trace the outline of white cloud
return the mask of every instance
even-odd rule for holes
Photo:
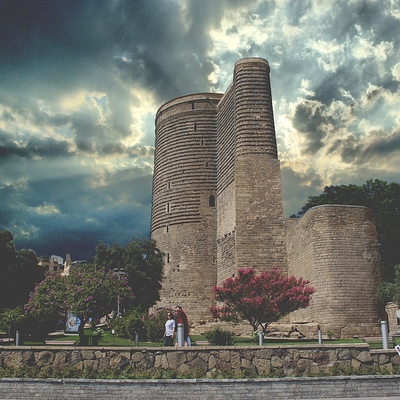
[[[301,81],[301,85],[299,89],[299,92],[307,96],[314,96],[315,94],[315,92],[308,89],[310,85],[311,81],[307,79],[302,79]]]
[[[38,214],[44,215],[59,214],[60,212],[60,211],[55,205],[49,204],[43,204],[43,205],[36,207],[33,208],[34,211]]]
[[[337,70],[344,60],[344,44],[338,44],[335,38],[329,41],[325,40],[308,39],[305,48],[312,51],[308,57],[312,56],[317,59],[318,64],[321,66],[324,71],[329,72],[336,72]]]

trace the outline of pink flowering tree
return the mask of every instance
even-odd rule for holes
[[[24,306],[26,314],[32,314],[37,318],[44,320],[50,319],[68,310],[78,315],[81,321],[80,334],[83,334],[83,327],[86,322],[90,318],[97,320],[116,308],[118,301],[124,302],[127,306],[133,298],[132,289],[128,286],[127,278],[111,271],[103,271],[91,269],[77,269],[72,271],[69,275],[62,276],[58,273],[49,273],[41,283],[36,286],[35,290],[31,295],[28,304]]]
[[[315,291],[313,287],[309,286],[310,282],[301,278],[287,277],[278,269],[275,267],[268,272],[263,272],[257,275],[255,268],[243,269],[239,269],[238,275],[233,278],[229,278],[222,282],[222,287],[215,286],[214,291],[215,299],[223,305],[211,306],[211,312],[214,318],[225,321],[237,322],[247,320],[255,331],[260,325],[265,335],[270,323],[274,322],[293,311],[309,306],[312,295]]]

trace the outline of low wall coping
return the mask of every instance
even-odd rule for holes
[[[342,348],[369,348],[369,343],[345,343],[343,344],[322,344],[290,345],[279,345],[257,346],[202,346],[180,347],[140,347],[132,346],[128,347],[116,346],[80,346],[62,345],[58,346],[54,345],[48,346],[45,345],[41,346],[0,346],[0,350],[7,351],[14,351],[18,349],[23,350],[51,350],[64,349],[68,350],[77,349],[85,349],[89,350],[98,349],[102,349],[112,351],[139,351],[146,352],[169,351],[182,351],[187,352],[201,350],[248,350],[271,349],[290,349],[303,350],[321,348],[329,349]],[[393,353],[397,351],[394,349],[385,350],[381,349],[370,349],[370,353],[375,352],[380,353],[384,352]]]

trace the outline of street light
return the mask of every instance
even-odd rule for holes
[[[125,274],[124,268],[119,267],[115,267],[113,271],[119,275],[119,277],[123,274]],[[120,308],[120,297],[118,294],[117,307],[117,317],[121,317]]]

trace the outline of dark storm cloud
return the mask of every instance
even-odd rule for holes
[[[318,174],[310,168],[305,174],[299,174],[292,170],[291,168],[283,166],[281,169],[282,181],[282,187],[284,203],[284,211],[286,216],[296,215],[306,203],[309,197],[320,193],[320,189],[323,185],[323,182]]]
[[[333,122],[331,118],[327,117],[322,114],[322,105],[306,101],[297,106],[293,120],[293,125],[296,130],[300,132],[306,137],[307,143],[304,149],[304,153],[314,154],[324,146],[323,141],[326,135],[325,126]]]
[[[385,135],[380,132],[372,132],[376,134],[376,140],[372,143],[366,146],[360,158],[360,163],[366,162],[368,160],[372,157],[380,158],[384,158],[396,153],[400,152],[400,129],[398,129],[390,135]]]
[[[34,248],[41,255],[72,253],[73,259],[89,256],[98,240],[123,243],[134,236],[143,237],[149,234],[151,194],[151,168],[154,149],[154,111],[165,102],[183,94],[213,90],[225,91],[230,82],[234,64],[240,57],[255,56],[267,58],[271,66],[272,91],[277,110],[286,116],[288,130],[298,142],[278,149],[289,159],[299,158],[296,166],[284,162],[282,172],[286,215],[297,212],[310,195],[320,193],[328,178],[338,184],[348,176],[339,167],[332,177],[315,160],[321,154],[336,157],[356,171],[352,177],[356,183],[362,173],[356,170],[360,164],[367,175],[360,183],[371,177],[376,170],[369,160],[377,162],[382,155],[395,161],[398,154],[398,132],[393,110],[400,84],[390,71],[399,60],[399,20],[390,15],[390,1],[355,1],[350,3],[290,0],[218,0],[84,0],[1,0],[0,5],[0,196],[2,225],[16,234],[17,245]],[[365,130],[352,120],[370,121]],[[212,83],[208,78],[209,74],[215,75]]]
[[[69,151],[67,142],[63,141],[57,141],[52,138],[42,139],[35,137],[30,138],[26,143],[19,144],[7,133],[0,131],[0,164],[6,160],[6,158],[14,156],[31,159],[36,156],[52,158],[62,156],[68,156]]]
[[[327,152],[329,154],[336,153],[340,154],[342,161],[346,163],[355,163],[359,165],[363,165],[373,160],[388,159],[389,157],[396,156],[399,160],[400,146],[400,130],[396,129],[393,133],[387,134],[381,131],[371,131],[369,134],[370,138],[366,143],[364,137],[360,138],[350,135],[346,139],[337,140],[330,146]]]
[[[107,185],[92,185],[93,175],[71,176],[57,179],[39,178],[31,179],[29,184],[23,190],[11,185],[0,187],[0,202],[7,206],[2,208],[0,221],[2,225],[13,232],[14,224],[18,224],[22,229],[27,231],[29,227],[36,227],[35,235],[26,237],[22,242],[36,251],[38,255],[48,255],[49,251],[64,257],[67,252],[72,253],[75,258],[88,258],[93,256],[95,247],[99,239],[107,243],[117,242],[123,244],[133,237],[140,237],[147,236],[149,232],[152,175],[132,169],[118,173],[110,174],[105,178]],[[47,205],[52,205],[48,210]],[[19,230],[14,232],[20,234]]]

